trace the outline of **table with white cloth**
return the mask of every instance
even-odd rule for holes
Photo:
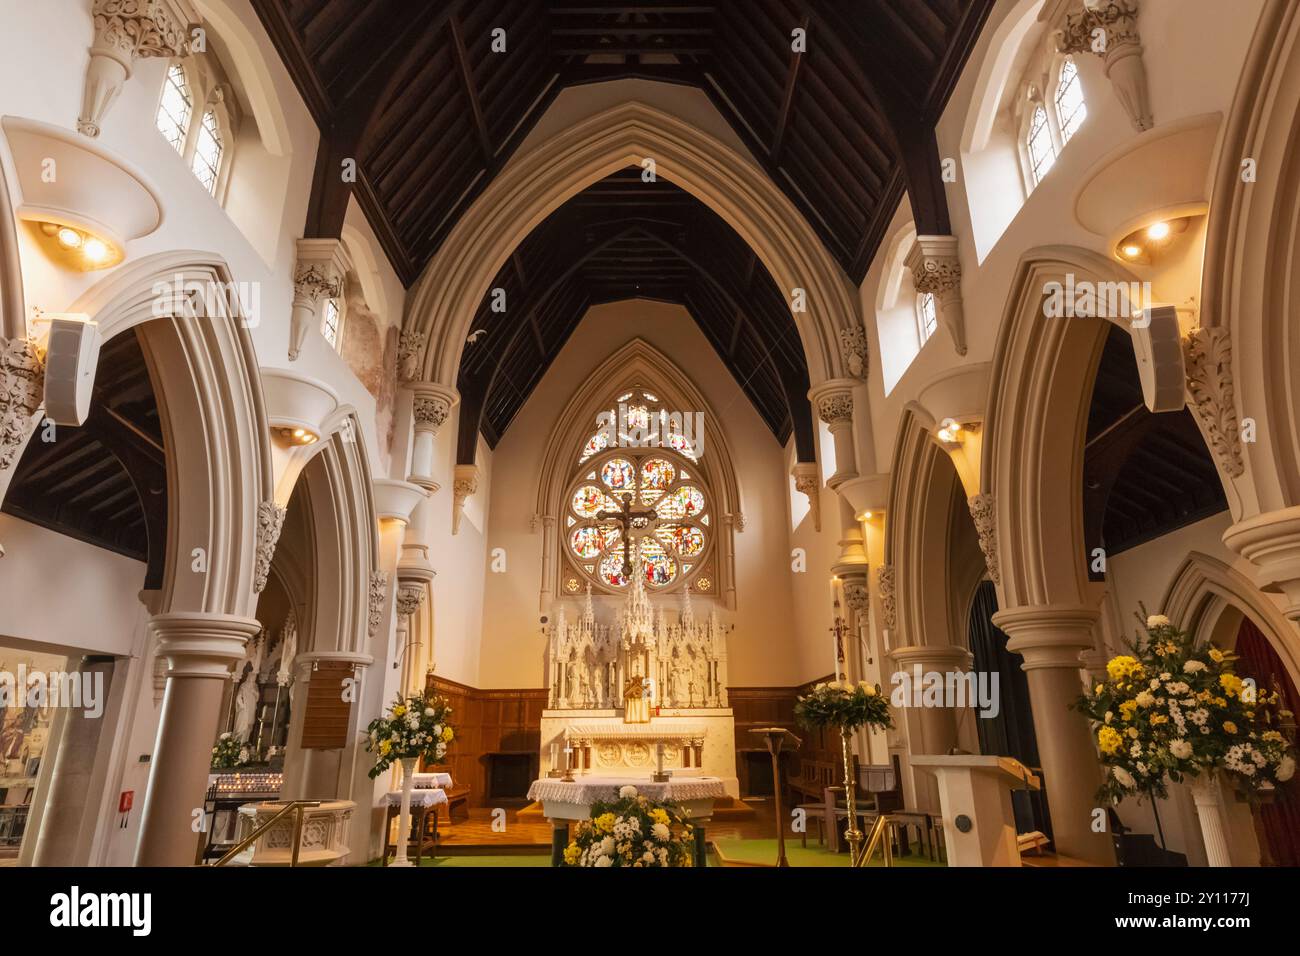
[[[436,857],[438,838],[438,807],[448,806],[448,797],[441,785],[434,787],[427,785],[421,787],[419,777],[446,777],[446,784],[450,785],[451,779],[449,774],[420,774],[416,776],[410,796],[410,831],[407,835],[408,847],[413,849],[417,867],[426,849],[430,849],[432,856]],[[383,865],[388,866],[388,849],[396,850],[396,844],[388,842],[394,817],[400,817],[403,790],[399,789],[387,792],[385,799],[387,810],[384,833],[386,843],[383,855]],[[427,830],[430,814],[432,814],[432,831]],[[399,832],[397,839],[403,838]]]
[[[695,849],[695,866],[706,866],[705,824],[711,819],[715,802],[726,794],[725,785],[719,777],[685,777],[660,783],[647,780],[643,777],[589,775],[567,782],[557,778],[542,778],[532,782],[527,797],[542,804],[544,815],[553,826],[552,849],[552,866],[560,866],[568,839],[570,822],[590,819],[592,805],[597,802],[612,802],[618,799],[619,791],[623,786],[634,786],[639,794],[655,801],[670,800],[679,805],[690,818],[694,827]]]
[[[413,789],[417,790],[424,789],[446,789],[452,787],[452,778],[450,774],[445,772],[412,773]]]

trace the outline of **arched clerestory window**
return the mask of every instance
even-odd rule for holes
[[[1066,58],[1062,63],[1058,78],[1057,88],[1054,98],[1062,145],[1068,142],[1086,119],[1087,109],[1077,68],[1071,58]]]
[[[173,63],[166,74],[156,116],[156,127],[171,146],[184,156],[193,106],[192,94],[183,66],[179,63]]]

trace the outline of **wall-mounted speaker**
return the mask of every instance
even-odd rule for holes
[[[1144,309],[1134,320],[1130,329],[1145,404],[1151,412],[1169,412],[1181,410],[1185,404],[1185,373],[1181,337],[1176,308],[1172,306],[1158,306]]]
[[[98,324],[80,316],[52,316],[47,314],[50,324],[46,361],[44,396],[46,417],[58,425],[80,426],[88,416],[101,344]]]

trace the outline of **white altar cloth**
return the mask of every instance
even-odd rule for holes
[[[588,806],[597,801],[611,802],[618,799],[618,791],[624,786],[635,786],[639,794],[654,800],[672,800],[679,803],[707,800],[711,802],[727,795],[722,779],[715,777],[694,777],[670,780],[664,784],[633,777],[605,777],[589,775],[570,783],[552,778],[537,779],[529,786],[528,799],[536,801]]]
[[[438,788],[445,789],[452,786],[452,779],[449,773],[441,772],[413,773],[413,790]]]
[[[437,807],[448,803],[448,797],[443,789],[412,789],[410,805],[412,809]],[[402,790],[396,790],[387,792],[387,803],[391,806],[400,806],[402,798]]]

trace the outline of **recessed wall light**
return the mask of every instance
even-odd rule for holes
[[[1161,241],[1167,238],[1170,234],[1171,228],[1168,222],[1161,221],[1152,224],[1148,227],[1146,233],[1148,238],[1154,241]]]

